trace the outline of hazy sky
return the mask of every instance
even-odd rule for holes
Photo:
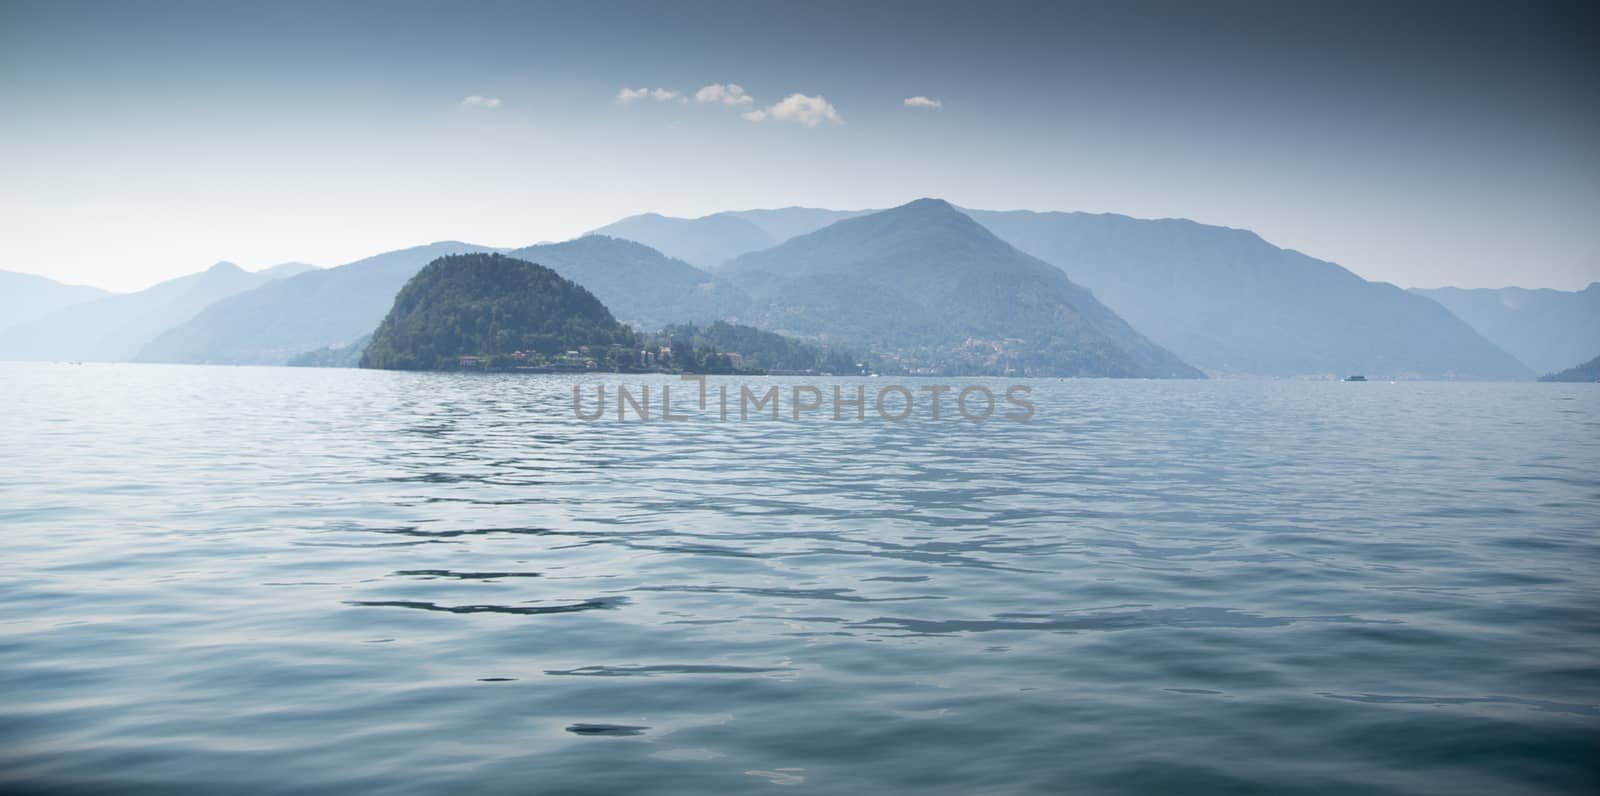
[[[1578,287],[1600,278],[1600,76],[1595,3],[992,3],[448,3],[0,2],[0,268],[129,290],[230,259],[252,269],[296,259],[328,267],[391,248],[450,238],[506,247],[571,237],[634,212],[685,215],[770,206],[883,207],[930,195],[972,208],[1106,211],[1252,228],[1269,240],[1401,285]]]

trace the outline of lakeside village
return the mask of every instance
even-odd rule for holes
[[[642,347],[619,345],[581,345],[565,351],[547,354],[532,350],[520,350],[506,354],[457,356],[454,369],[467,371],[545,373],[649,373],[726,375],[817,376],[896,375],[927,376],[953,375],[950,368],[931,368],[890,353],[880,363],[856,362],[852,356],[823,355],[806,345],[788,345],[780,352],[773,351],[768,339],[757,340],[754,353],[743,353],[707,345],[697,345],[685,337],[668,340],[649,341]],[[1008,362],[1008,348],[1022,341],[1014,340],[999,341],[968,338],[962,346],[966,367],[954,369],[954,375],[996,374],[1007,376],[1025,375]]]
[[[589,373],[725,375],[828,376],[866,375],[874,371],[865,363],[843,350],[804,343],[759,329],[720,321],[704,326],[687,324],[670,326],[653,333],[629,332],[601,342],[585,344],[551,335],[536,336],[519,345],[488,354],[460,354],[434,361],[449,370],[538,373]]]
[[[708,351],[700,357],[673,356],[673,345],[668,344],[649,349],[638,349],[622,345],[600,346],[581,345],[577,348],[548,356],[536,351],[516,351],[502,355],[461,355],[456,358],[460,370],[512,371],[536,373],[571,373],[594,372],[639,373],[695,373],[741,375],[762,375],[767,371],[745,367],[743,355],[737,353]]]
[[[865,363],[843,363],[853,368],[792,368],[764,367],[759,357],[711,348],[698,348],[682,339],[642,348],[620,345],[593,346],[587,345],[549,355],[534,351],[516,351],[501,355],[463,355],[456,358],[457,370],[468,371],[544,373],[587,373],[743,375],[806,376],[867,375]]]
[[[565,352],[543,353],[532,350],[519,350],[501,355],[463,355],[456,357],[456,370],[465,371],[520,372],[620,372],[633,375],[659,371],[665,374],[703,374],[707,376],[876,376],[881,371],[894,376],[950,376],[946,369],[920,368],[914,363],[902,363],[900,356],[888,355],[882,363],[871,364],[831,352],[826,356],[805,345],[788,345],[781,353],[765,349],[746,354],[693,343],[686,339],[647,341],[645,347],[626,345],[580,345]],[[991,360],[1002,360],[1006,350],[991,340],[967,339],[965,347],[972,352],[992,352]],[[1002,376],[1022,376],[1017,368],[1009,368],[1001,361],[983,361],[966,372],[997,372]]]

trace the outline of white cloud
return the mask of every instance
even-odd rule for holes
[[[743,105],[752,104],[754,101],[739,84],[711,84],[703,87],[695,92],[695,101],[702,104],[709,103],[718,103],[728,105]]]
[[[466,96],[461,102],[461,106],[466,107],[497,108],[501,106],[502,100],[496,97],[488,97],[477,95]]]
[[[625,87],[618,92],[616,100],[624,105],[640,99],[652,99],[658,102],[664,102],[675,100],[682,102],[686,101],[678,90],[670,90],[663,88],[652,89],[643,87],[635,89]]]
[[[842,124],[844,120],[833,106],[822,96],[809,96],[796,93],[790,95],[783,100],[763,110],[755,110],[742,114],[744,118],[753,122],[759,122],[769,118],[780,121],[791,121],[813,128],[825,121],[835,124]]]
[[[942,100],[932,98],[925,96],[919,95],[904,99],[903,103],[905,107],[912,108],[922,108],[936,110],[942,109]]]

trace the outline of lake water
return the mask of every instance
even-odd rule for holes
[[[583,423],[572,416],[571,388],[617,377],[466,376],[262,368],[0,364],[0,787],[34,792],[557,793],[1586,793],[1600,787],[1600,386],[1547,384],[1032,381],[1033,422],[790,420]]]

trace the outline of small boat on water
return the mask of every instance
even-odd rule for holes
[[[1347,377],[1344,381],[1349,382],[1366,382],[1367,378],[1363,375],[1352,375]]]

